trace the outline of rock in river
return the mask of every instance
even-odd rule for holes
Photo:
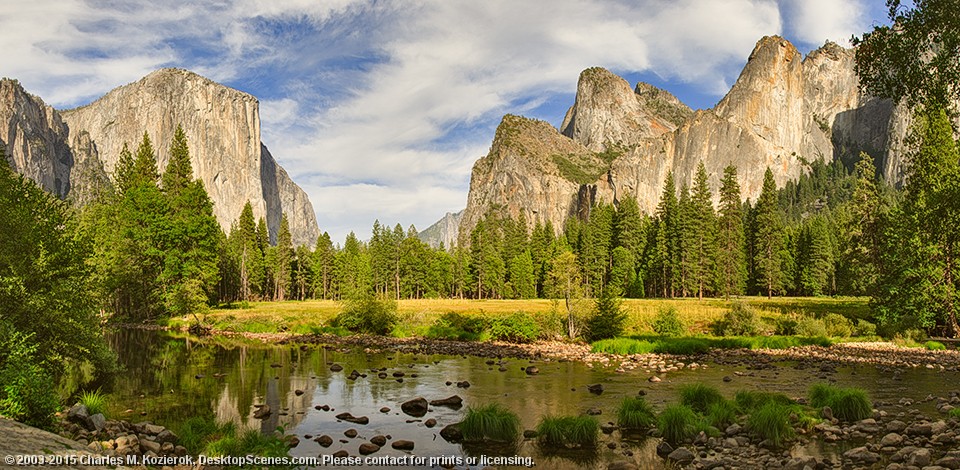
[[[408,415],[415,417],[422,417],[427,413],[428,405],[427,400],[421,397],[416,398],[408,401],[401,404],[401,410]]]

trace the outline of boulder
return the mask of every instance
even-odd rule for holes
[[[428,408],[428,404],[427,400],[421,397],[420,397],[401,403],[401,409],[404,413],[414,417],[423,417],[427,412]]]
[[[359,449],[359,453],[362,455],[368,455],[376,452],[380,450],[380,446],[373,443],[367,442],[369,443],[364,443],[360,444]]]
[[[454,395],[449,397],[435,400],[432,400],[428,403],[432,406],[442,406],[454,408],[459,408],[462,406],[463,400],[459,395]]]
[[[460,443],[463,439],[463,435],[459,428],[458,424],[451,424],[444,427],[440,432],[441,437],[448,442],[453,443]]]
[[[397,450],[408,451],[412,451],[416,445],[413,441],[405,440],[397,440],[392,442],[391,446]]]
[[[685,465],[691,463],[695,459],[695,455],[689,450],[683,447],[681,447],[672,451],[667,457],[668,460],[677,464],[681,465]]]

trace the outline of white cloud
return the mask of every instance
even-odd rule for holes
[[[810,42],[848,37],[862,21],[860,3],[840,4],[826,0],[628,1],[556,0],[548,3],[493,0],[483,2],[336,0],[221,0],[217,2],[130,0],[33,0],[6,7],[0,14],[0,48],[6,52],[0,74],[20,79],[26,88],[55,106],[76,106],[162,66],[181,66],[257,95],[261,100],[263,140],[290,174],[311,196],[322,229],[340,241],[349,230],[366,233],[374,219],[424,228],[447,212],[463,209],[472,163],[486,152],[502,113],[528,113],[541,104],[573,93],[580,70],[597,65],[622,73],[647,72],[689,83],[718,96],[727,90],[758,38],[787,29],[788,37]],[[555,122],[562,116],[537,116]]]
[[[852,35],[861,33],[866,30],[870,21],[863,0],[852,0],[839,2],[834,0],[781,0],[784,15],[788,20],[787,24],[789,32],[793,38],[811,47],[822,45],[827,39],[849,47],[849,40]]]

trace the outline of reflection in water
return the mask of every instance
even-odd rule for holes
[[[751,370],[746,363],[712,364],[707,369],[681,371],[665,374],[663,383],[647,383],[650,372],[641,370],[623,373],[573,362],[537,362],[541,374],[530,377],[521,370],[532,361],[504,358],[504,373],[481,358],[418,354],[373,354],[360,351],[342,352],[317,346],[270,345],[222,338],[190,339],[153,331],[121,330],[107,336],[125,368],[108,390],[111,416],[137,421],[145,419],[176,429],[180,422],[194,416],[214,416],[221,421],[232,421],[240,427],[272,432],[278,427],[299,436],[302,443],[290,452],[299,456],[329,455],[341,448],[356,456],[360,444],[379,434],[416,442],[413,454],[427,458],[445,456],[519,455],[532,457],[541,469],[605,468],[608,461],[629,460],[646,469],[664,468],[655,453],[656,440],[637,436],[604,435],[596,451],[546,452],[530,440],[508,449],[485,446],[461,446],[448,443],[438,435],[443,426],[458,422],[465,411],[435,406],[420,420],[400,413],[400,403],[413,398],[440,399],[456,394],[462,397],[466,406],[497,402],[517,413],[525,429],[532,429],[543,414],[580,414],[592,407],[601,408],[600,422],[615,421],[615,409],[623,396],[634,396],[641,390],[658,411],[676,400],[680,385],[701,381],[717,388],[729,398],[740,388],[779,391],[795,397],[804,396],[809,385],[820,380],[821,371],[787,362],[765,370]],[[864,386],[875,399],[895,401],[901,397],[920,399],[929,394],[943,394],[942,384],[956,382],[958,373],[916,369],[895,376],[871,366],[855,366],[829,375],[839,386]],[[337,421],[334,416],[342,412],[370,418],[367,426]],[[795,449],[794,454],[836,455],[838,447]],[[270,405],[271,415],[262,421],[253,418],[254,405]],[[304,436],[318,437],[325,434],[333,437],[334,444],[326,449]],[[383,457],[406,455],[388,445],[374,455]],[[606,391],[601,395],[589,394],[585,385],[602,382]],[[347,440],[343,432],[355,428],[359,437]],[[437,419],[437,427],[426,428],[425,419]],[[334,362],[344,368],[339,373],[329,370]],[[470,381],[470,388],[457,388],[458,381]],[[367,377],[347,378],[353,370]],[[730,383],[721,380],[725,375],[735,377]],[[122,413],[129,408],[135,411],[133,416]],[[380,371],[387,373],[383,380],[376,376]],[[379,412],[383,406],[391,409],[388,413]],[[325,404],[331,411],[318,410]],[[606,446],[613,441],[615,450]]]

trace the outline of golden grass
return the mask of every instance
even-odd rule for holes
[[[295,332],[307,332],[308,328],[328,325],[341,309],[340,302],[325,300],[276,302],[251,302],[248,309],[213,309],[205,317],[220,329],[239,331],[278,331],[284,329]],[[536,313],[557,312],[565,316],[566,312],[563,300],[537,299],[515,300],[426,299],[407,299],[397,302],[402,326],[412,333],[428,327],[442,314],[450,312],[496,316],[519,312]],[[730,307],[733,301],[712,298],[703,300],[693,299],[624,299],[623,307],[628,314],[627,334],[643,334],[652,332],[651,323],[661,308],[674,307],[690,334],[706,333],[710,323],[720,318]],[[869,317],[868,298],[787,297],[768,299],[764,297],[744,297],[739,300],[757,309],[762,317],[774,320],[782,315],[793,314],[822,316],[827,313],[838,313],[853,319]],[[577,303],[577,310],[584,315],[593,305],[592,299],[584,299]],[[189,319],[176,318],[169,321],[172,326],[189,324]]]

